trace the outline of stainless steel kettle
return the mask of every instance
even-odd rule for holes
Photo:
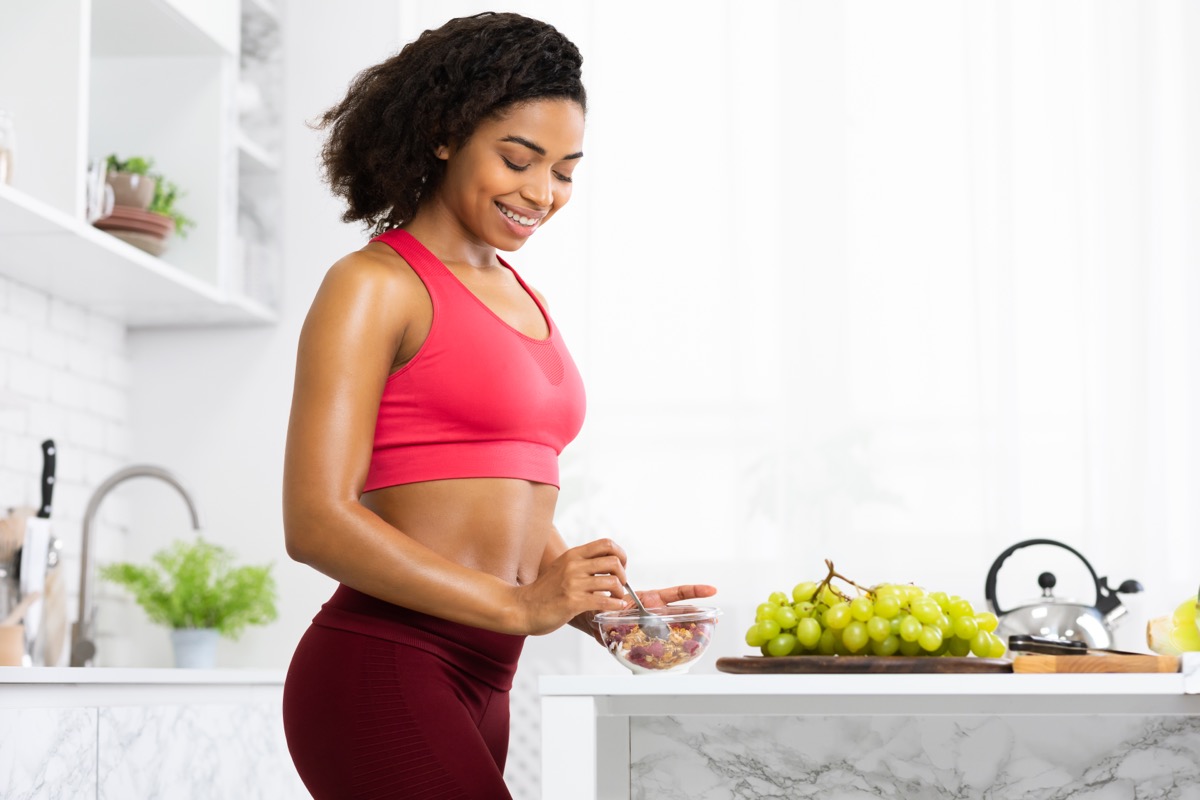
[[[1112,648],[1112,630],[1115,624],[1127,611],[1118,598],[1117,594],[1129,594],[1143,591],[1143,586],[1137,580],[1125,580],[1114,590],[1109,587],[1107,578],[1098,577],[1091,564],[1075,549],[1058,541],[1047,539],[1029,539],[1013,545],[1000,554],[989,570],[985,584],[985,595],[989,608],[1000,618],[996,634],[1006,643],[1009,635],[1020,634],[1086,643],[1090,648]],[[1037,578],[1043,597],[1008,610],[1001,609],[996,599],[996,580],[1002,564],[1017,550],[1034,545],[1050,545],[1064,549],[1075,555],[1088,569],[1096,588],[1096,597],[1093,605],[1056,598],[1052,593],[1057,581],[1052,573],[1044,572]]]

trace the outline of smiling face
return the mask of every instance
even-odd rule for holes
[[[572,174],[581,156],[585,114],[575,101],[545,99],[517,105],[500,116],[481,122],[465,144],[438,148],[437,155],[446,161],[446,171],[434,201],[473,241],[506,251],[516,250],[570,200]]]

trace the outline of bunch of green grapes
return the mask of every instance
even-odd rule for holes
[[[795,586],[790,596],[778,591],[757,607],[755,624],[746,632],[746,643],[768,656],[819,654],[824,655],[926,656],[969,656],[999,658],[1007,652],[1004,643],[995,634],[998,618],[990,612],[977,613],[969,601],[940,592],[928,593],[914,585],[884,584],[863,591],[852,599],[834,587],[828,578],[820,584],[806,581]],[[830,577],[837,576],[830,564]]]

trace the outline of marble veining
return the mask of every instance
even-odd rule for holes
[[[1182,655],[1181,669],[1184,679],[1184,692],[1190,694],[1200,694],[1200,652],[1189,652]]]
[[[96,780],[96,708],[19,708],[15,709],[0,709],[0,795],[7,800],[70,800],[95,797]]]
[[[1200,718],[1184,716],[1038,716],[911,717],[667,716],[630,719],[631,797],[635,800],[767,800],[891,798],[898,800],[968,799],[1019,800],[1200,800]]]
[[[131,798],[186,800],[193,798],[236,798],[247,800],[307,797],[287,753],[279,706],[269,704],[217,704],[140,707],[109,707],[99,709],[99,800],[127,800]]]

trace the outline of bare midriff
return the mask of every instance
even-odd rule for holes
[[[553,517],[559,490],[554,485],[507,478],[471,478],[429,481],[382,488],[362,495],[362,504],[405,535],[458,564],[496,576],[513,585],[527,585],[537,579],[544,550],[553,532]]]

